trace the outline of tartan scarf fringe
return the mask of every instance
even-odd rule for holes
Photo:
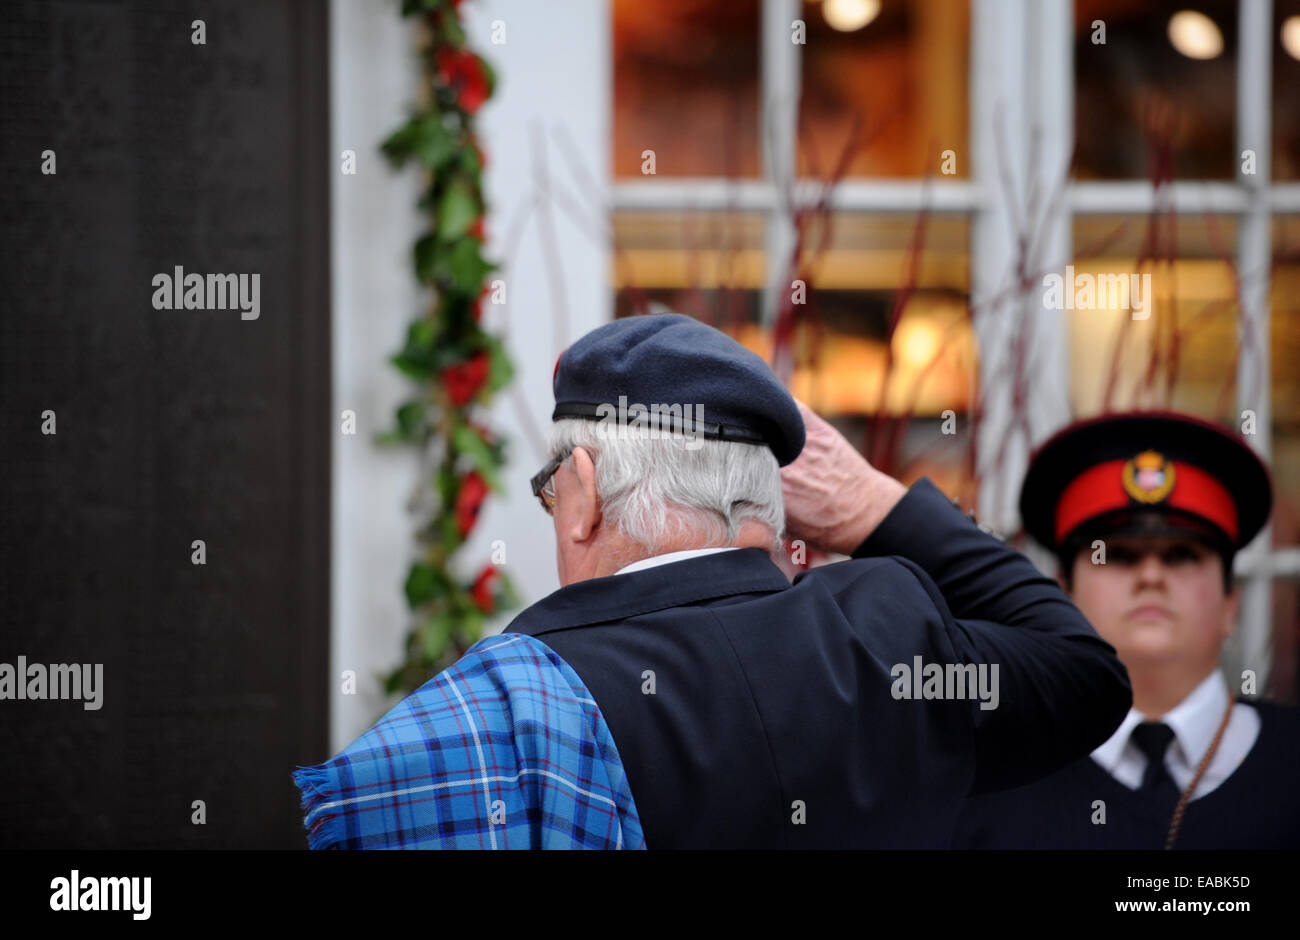
[[[305,819],[311,819],[316,806],[330,797],[325,788],[329,786],[330,778],[324,766],[299,767],[291,775],[302,795],[300,805]],[[307,828],[309,850],[327,849],[336,847],[343,837],[341,816],[332,814],[321,814]]]

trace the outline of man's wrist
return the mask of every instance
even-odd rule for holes
[[[897,480],[882,472],[873,470],[871,476],[864,480],[862,485],[863,497],[859,511],[845,528],[841,537],[834,549],[843,554],[850,554],[864,543],[907,493],[907,488]]]

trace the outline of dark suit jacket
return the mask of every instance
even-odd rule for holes
[[[1060,589],[1019,554],[976,527],[927,480],[917,482],[851,560],[801,573],[792,586],[762,550],[744,548],[565,586],[527,609],[507,629],[540,638],[574,668],[592,693],[614,736],[650,848],[944,847],[966,795],[1019,785],[1055,771],[1106,741],[1132,705],[1126,669]],[[984,710],[970,689],[965,698],[902,698],[899,665],[915,666],[917,656],[923,664],[997,664],[998,707]]]

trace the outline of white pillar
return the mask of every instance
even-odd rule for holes
[[[802,48],[792,41],[792,25],[801,14],[799,0],[763,0],[760,42],[760,74],[761,88],[760,141],[764,176],[776,189],[775,207],[768,212],[765,231],[766,277],[767,289],[761,308],[762,322],[770,328],[790,288],[788,267],[792,259],[796,241],[792,204],[796,197],[797,131],[801,84],[800,65]]]
[[[1003,532],[1015,528],[1015,502],[1025,465],[1025,446],[1013,435],[1012,375],[1014,331],[1020,300],[1015,281],[1019,219],[1024,211],[1027,148],[1026,59],[1027,10],[1025,0],[973,0],[970,115],[972,179],[981,187],[982,206],[973,219],[971,249],[971,293],[976,312],[974,327],[979,346],[981,395],[984,407],[977,438],[978,471],[981,477],[978,511],[982,521]]]
[[[394,173],[376,149],[401,123],[419,88],[416,20],[400,17],[398,0],[380,3],[334,0],[331,4],[331,132],[334,165],[343,148],[357,152],[356,176],[334,175],[331,196],[335,413],[349,407],[357,412],[357,435],[336,439],[333,471],[331,744],[342,749],[382,713],[387,703],[376,679],[401,661],[403,638],[413,622],[402,592],[407,565],[414,556],[416,519],[406,507],[420,472],[410,447],[379,448],[372,443],[374,432],[390,427],[394,410],[415,388],[388,363],[411,319],[430,302],[412,274],[411,247],[428,222],[415,206],[421,194],[421,173],[414,165]],[[575,223],[539,194],[539,140],[545,144],[545,168],[555,183],[603,229],[607,222],[611,72],[609,0],[575,0],[555,5],[526,0],[478,0],[462,7],[471,47],[489,61],[499,77],[497,91],[478,116],[487,165],[489,257],[501,263],[509,304],[503,308],[485,304],[484,323],[491,332],[503,332],[516,369],[515,380],[493,406],[490,422],[508,439],[507,494],[490,498],[472,538],[457,555],[466,578],[489,560],[493,540],[505,543],[507,569],[529,604],[557,588],[551,523],[531,494],[527,481],[541,463],[525,432],[525,413],[542,432],[550,422],[552,368],[562,347],[612,316],[606,237]],[[346,668],[357,672],[357,695],[340,695],[339,673]],[[492,43],[495,20],[504,25],[504,43]],[[510,620],[506,615],[492,624],[497,631]]]
[[[330,6],[331,221],[334,438],[332,475],[330,740],[333,752],[347,745],[384,711],[385,699],[376,677],[391,670],[402,658],[402,639],[411,621],[402,589],[412,550],[412,518],[404,506],[418,475],[410,447],[376,447],[373,437],[391,426],[394,410],[414,389],[386,360],[401,345],[409,320],[428,302],[413,275],[411,249],[425,222],[416,208],[422,182],[417,171],[392,172],[377,145],[402,122],[415,92],[419,66],[411,21],[400,18],[396,0],[379,4],[336,0]],[[356,435],[344,435],[337,430],[344,409],[356,412]],[[340,173],[340,153],[345,149],[356,152],[356,175]],[[355,672],[357,694],[341,694],[342,671]]]
[[[1241,296],[1237,395],[1238,415],[1247,409],[1255,413],[1256,433],[1246,439],[1266,462],[1271,450],[1271,417],[1269,272],[1271,256],[1271,219],[1268,196],[1271,177],[1271,95],[1273,32],[1272,0],[1242,0],[1239,12],[1237,167],[1237,178],[1248,194],[1248,207],[1239,220],[1237,261]],[[1241,589],[1238,631],[1224,657],[1230,683],[1239,684],[1241,669],[1254,669],[1261,694],[1264,690],[1271,670],[1272,613],[1271,526],[1266,526],[1250,547],[1257,561]],[[1242,174],[1242,150],[1254,150],[1256,172],[1252,175]]]

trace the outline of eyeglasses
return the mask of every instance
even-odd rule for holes
[[[539,500],[544,510],[548,515],[552,514],[556,499],[553,477],[562,463],[572,454],[572,448],[566,448],[550,460],[530,481],[533,493]]]

